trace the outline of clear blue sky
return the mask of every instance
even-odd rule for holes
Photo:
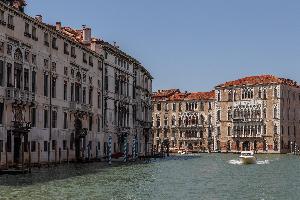
[[[116,41],[122,49],[141,61],[154,77],[154,90],[166,88],[178,88],[191,91],[204,91],[209,90],[219,83],[248,75],[271,74],[292,79],[300,82],[300,0],[294,0],[179,0],[69,0],[27,0],[28,5],[25,11],[31,15],[42,14],[46,22],[53,23],[60,21],[65,25],[79,28],[83,24],[92,27],[93,35],[100,37],[109,42]]]

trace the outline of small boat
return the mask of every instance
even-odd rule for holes
[[[256,162],[256,157],[254,156],[254,152],[252,151],[242,151],[240,156],[239,159],[240,157],[240,162],[243,164],[255,164]]]
[[[178,153],[179,155],[183,155],[187,153],[186,152],[181,150],[179,150]]]

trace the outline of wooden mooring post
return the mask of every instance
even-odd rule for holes
[[[69,148],[67,148],[67,164],[69,164]]]
[[[55,164],[57,164],[57,145],[55,145]]]
[[[6,165],[6,169],[10,168],[9,167],[8,162],[8,145],[6,141],[5,145],[5,149],[6,159],[5,158]]]
[[[61,164],[61,160],[62,154],[61,148],[59,148],[59,164]]]
[[[25,166],[25,152],[24,141],[22,141],[21,144],[22,158],[22,162],[21,160],[22,164],[22,170],[24,173],[25,168],[24,164]],[[29,149],[28,150],[29,152]]]
[[[27,144],[28,150],[28,168],[30,174],[31,172],[31,152],[30,143]]]
[[[41,159],[40,161],[41,154],[41,150],[40,143],[38,143],[38,166],[40,169],[41,165]]]

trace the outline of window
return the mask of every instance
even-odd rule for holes
[[[31,126],[34,127],[36,126],[36,108],[31,108]]]
[[[12,54],[12,46],[9,44],[7,44],[7,54],[11,56]]]
[[[48,141],[44,141],[44,152],[47,152],[48,150]]]
[[[24,90],[29,91],[29,70],[28,69],[24,69]]]
[[[34,71],[32,71],[32,87],[31,85],[32,89],[32,92],[35,93],[36,91],[36,72]]]
[[[2,10],[0,10],[0,20],[1,24],[6,25],[6,23],[4,21],[4,11]]]
[[[56,148],[56,140],[52,140],[52,150],[55,150]]]
[[[30,27],[28,23],[25,22],[25,29],[24,36],[29,37],[31,37],[31,35],[29,31]]]
[[[217,91],[217,101],[221,101],[221,92],[219,91]]]
[[[98,108],[101,108],[101,95],[102,94],[98,93],[97,100]]]
[[[76,58],[76,50],[74,46],[71,46],[71,57]]]
[[[67,140],[63,140],[63,150],[67,150]]]
[[[36,27],[32,27],[32,39],[36,41],[38,41],[37,35],[37,31]]]
[[[86,63],[87,63],[87,57],[86,53],[83,52],[83,62]]]
[[[173,110],[175,113],[176,109],[176,103],[173,103]]]
[[[63,128],[66,129],[68,128],[68,119],[67,114],[68,113],[64,112],[64,119],[63,124]]]
[[[49,47],[49,34],[48,33],[44,33],[44,45]]]
[[[92,66],[93,66],[93,57],[91,56],[89,56],[89,65]]]
[[[51,84],[52,89],[51,90],[52,98],[56,98],[56,80],[54,77],[52,80],[52,86]]]
[[[253,88],[243,88],[242,91],[242,99],[252,99],[253,97],[254,91],[253,93]]]
[[[93,119],[93,117],[91,116],[89,116],[89,131],[92,131]]]
[[[93,96],[93,90],[92,86],[89,90],[89,104],[92,105],[93,101],[92,102]]]
[[[57,128],[57,111],[54,111],[53,109],[52,114],[52,128]]]
[[[64,81],[64,85],[63,96],[65,101],[67,101],[67,81]]]
[[[64,54],[69,55],[69,49],[68,51],[69,46],[68,43],[64,43]]]
[[[101,122],[99,116],[97,119],[98,124],[97,122],[97,131],[100,132],[101,126]]]
[[[8,17],[8,22],[7,27],[12,30],[14,30],[14,16],[13,16],[9,14]]]
[[[36,150],[36,141],[31,141],[31,152],[35,152]]]
[[[57,38],[53,38],[52,41],[52,48],[58,50],[57,43]]]
[[[277,111],[278,112],[276,105],[274,108],[274,116],[273,114],[274,118],[274,119],[278,119]]]
[[[227,135],[230,136],[231,134],[231,128],[232,127],[228,126]]]
[[[44,110],[44,128],[48,128],[48,110]]]
[[[157,105],[157,110],[160,111],[161,111],[161,104],[159,102]]]
[[[4,152],[3,151],[3,145],[4,147],[3,143],[3,140],[0,140],[0,153]]]
[[[4,103],[0,103],[0,124],[3,124],[3,119],[4,107]]]
[[[44,74],[44,96],[48,97],[48,74]]]
[[[1,59],[0,62],[0,86],[4,86],[4,63]]]
[[[71,83],[71,101],[74,101],[74,83]]]
[[[219,109],[217,112],[217,120],[220,121],[221,119],[221,111]]]

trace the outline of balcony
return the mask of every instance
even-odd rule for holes
[[[35,94],[31,92],[22,90],[15,88],[6,88],[6,100],[11,101],[17,101],[30,102],[34,102],[35,100]]]
[[[264,135],[260,134],[232,134],[231,137],[234,138],[260,138]]]
[[[92,111],[91,106],[86,104],[84,104],[77,102],[70,102],[69,104],[69,108],[74,111],[80,111],[88,113],[91,113]]]

